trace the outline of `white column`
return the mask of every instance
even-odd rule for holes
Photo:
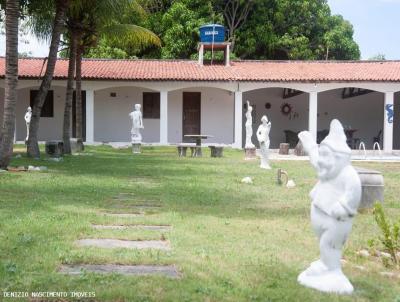
[[[169,144],[168,143],[168,91],[161,91],[160,94],[160,144],[165,145]]]
[[[309,131],[312,135],[313,136],[315,141],[317,140],[317,125],[318,105],[318,93],[313,91],[309,93]]]
[[[94,142],[94,91],[92,90],[86,90],[86,143],[90,143],[89,144]]]
[[[234,142],[233,147],[235,148],[242,149],[242,112],[243,108],[242,97],[242,92],[240,91],[236,91],[234,95]]]
[[[393,127],[394,99],[394,92],[387,92],[385,93],[384,102],[384,116],[383,137],[383,149],[385,153],[391,153],[393,149]]]
[[[204,49],[204,45],[202,44],[200,44],[199,48],[199,52],[198,63],[199,65],[203,65]]]

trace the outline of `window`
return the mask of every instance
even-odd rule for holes
[[[46,97],[45,101],[43,105],[41,113],[41,117],[54,117],[54,94],[52,90],[49,90]],[[30,107],[33,108],[34,100],[38,92],[38,90],[31,90],[30,93]]]
[[[154,119],[159,119],[160,117],[160,95],[159,93],[149,92],[144,92],[143,95],[143,118]]]

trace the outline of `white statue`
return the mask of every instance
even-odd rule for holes
[[[256,133],[258,141],[259,141],[260,145],[260,154],[261,162],[260,167],[264,169],[271,169],[268,159],[269,155],[269,150],[270,142],[269,135],[271,127],[271,122],[268,120],[267,116],[264,115],[261,119],[262,124],[259,127]]]
[[[142,136],[139,130],[144,128],[143,124],[142,115],[142,114],[140,110],[141,109],[141,105],[139,104],[135,104],[135,108],[134,111],[129,114],[130,117],[132,121],[131,138],[133,144],[140,144],[142,140]]]
[[[29,106],[27,109],[27,111],[24,117],[26,124],[27,133],[25,141],[28,141],[29,137],[29,130],[32,114],[32,108]]]
[[[298,282],[305,286],[326,292],[345,294],[353,293],[353,287],[341,269],[341,263],[342,249],[351,231],[353,218],[357,213],[361,197],[361,184],[358,174],[351,165],[351,151],[346,142],[346,136],[340,122],[336,119],[331,122],[329,135],[322,141],[319,148],[310,133],[306,131],[300,132],[299,137],[305,150],[309,154],[311,163],[317,171],[319,180],[310,193],[312,201],[311,210],[311,222],[314,230],[319,239],[320,259],[314,262],[303,272],[298,276]]]
[[[247,111],[245,115],[246,117],[245,130],[246,128],[246,139],[245,148],[255,148],[254,144],[253,144],[251,139],[253,134],[253,130],[252,125],[253,124],[252,119],[252,114],[253,108],[250,104],[248,100],[247,103]]]

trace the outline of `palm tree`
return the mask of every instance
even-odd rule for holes
[[[63,138],[66,153],[70,153],[70,114],[72,101],[73,79],[73,66],[75,65],[76,75],[76,137],[78,141],[82,141],[82,105],[81,82],[82,58],[85,52],[90,48],[95,46],[99,37],[106,37],[120,44],[135,44],[144,47],[150,45],[155,45],[160,46],[160,39],[152,32],[142,27],[130,24],[122,24],[118,22],[121,17],[121,13],[128,9],[143,12],[142,8],[134,1],[118,0],[120,1],[106,0],[87,0],[69,8],[67,21],[70,45],[69,62],[69,70],[63,128]],[[75,57],[75,64],[73,62]]]
[[[57,59],[57,56],[61,33],[64,27],[64,17],[69,5],[69,0],[55,0],[55,13],[53,25],[51,33],[51,41],[45,74],[44,74],[40,88],[34,100],[32,111],[32,116],[29,131],[30,135],[27,144],[27,155],[35,158],[40,158],[40,152],[38,144],[38,134],[41,111],[51,84]]]
[[[0,169],[6,169],[11,159],[13,151],[15,124],[15,116],[17,96],[18,74],[18,31],[19,9],[19,0],[7,0],[6,3],[6,59],[5,82],[5,91],[4,114],[3,124],[1,129],[0,142]]]

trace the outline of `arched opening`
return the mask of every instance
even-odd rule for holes
[[[332,119],[337,119],[341,122],[345,129],[349,146],[353,149],[358,149],[361,142],[365,143],[366,149],[372,149],[375,142],[379,143],[381,150],[383,146],[384,104],[384,94],[380,92],[364,89],[349,87],[334,89],[318,93],[318,115],[317,122],[318,126],[317,141],[321,141],[327,134],[329,130],[329,125]]]
[[[234,93],[224,89],[212,87],[201,87],[191,87],[170,91],[168,94],[168,143],[177,143],[185,141],[184,134],[203,134],[211,136],[203,142],[208,143],[233,144],[234,138]],[[190,132],[200,132],[198,133],[188,133]]]
[[[245,114],[247,109],[246,106],[247,99],[253,107],[253,133],[255,133],[261,122],[262,115],[266,115],[272,124],[270,135],[270,149],[278,149],[280,143],[289,143],[290,148],[294,148],[298,142],[297,133],[308,128],[308,122],[309,94],[302,91],[289,88],[278,88],[265,88],[248,91],[243,94],[243,125],[242,129],[243,147],[245,143],[245,126],[246,121]],[[258,142],[255,135],[252,138],[253,143],[258,147]]]
[[[57,140],[62,140],[62,134],[65,100],[66,88],[61,86],[51,86],[46,101],[42,110],[42,114],[45,110],[45,114],[41,115],[38,133],[38,141]],[[39,90],[39,86],[32,86],[28,87],[25,87],[18,90],[18,99],[16,107],[16,141],[24,141],[26,137],[26,126],[24,118],[28,106],[30,106],[33,102],[34,92]]]
[[[94,142],[131,142],[131,121],[128,114],[133,111],[135,104],[141,104],[142,106],[144,128],[142,132],[143,142],[148,143],[158,143],[160,138],[159,96],[159,92],[147,88],[132,86],[120,86],[116,87],[102,89],[94,91],[94,115],[93,119],[94,127]],[[151,103],[146,101],[151,98]]]

